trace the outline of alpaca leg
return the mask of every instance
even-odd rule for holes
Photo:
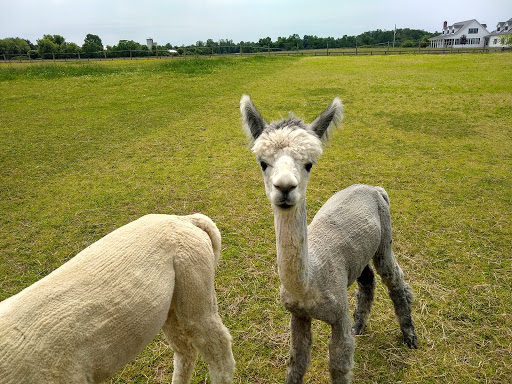
[[[217,302],[214,285],[213,265],[209,266],[205,263],[199,263],[192,268],[182,269],[181,265],[177,263],[176,281],[173,299],[173,310],[176,320],[185,332],[189,343],[197,350],[209,367],[210,376],[213,384],[228,384],[232,383],[235,364],[231,348],[231,337],[228,330],[223,324],[217,310]]]
[[[193,331],[193,343],[209,367],[209,371],[212,384],[232,384],[233,374],[235,370],[235,361],[233,357],[231,346],[231,337],[229,331],[223,324],[218,314],[214,313],[207,318],[200,321],[197,326]]]
[[[357,279],[358,287],[356,308],[354,314],[354,323],[352,329],[353,334],[357,335],[361,335],[363,332],[369,316],[372,304],[374,299],[375,281],[374,273],[370,265],[367,265],[361,274]]]
[[[169,316],[162,329],[170,345],[174,352],[174,369],[172,381],[173,384],[189,384],[191,380],[196,360],[197,360],[197,350],[192,344],[186,331],[178,322],[173,311]]]
[[[171,347],[175,351],[174,358],[175,364],[172,384],[186,384],[190,383],[198,352],[199,352],[209,367],[210,376],[213,384],[231,384],[235,367],[235,363],[231,348],[231,336],[218,315],[215,313],[206,318],[195,318],[182,325],[177,321],[176,316],[170,316],[164,325],[163,330],[168,340]]]
[[[341,317],[336,323],[331,325],[332,333],[331,339],[329,343],[329,368],[332,384],[349,384],[352,376],[354,346],[355,342],[351,330],[351,321],[348,309],[348,300],[345,293],[345,310],[342,311]]]
[[[292,313],[290,322],[291,336],[291,340],[290,357],[288,363],[288,368],[285,383],[288,384],[299,384],[303,382],[303,378],[310,363],[310,354],[312,341],[311,326],[311,318],[307,317],[300,317]]]
[[[206,248],[201,251],[201,247],[206,247],[206,241],[198,244],[190,244],[185,242],[181,245],[180,254],[175,260],[174,264],[176,272],[175,285],[172,303],[172,311],[175,315],[176,321],[185,332],[190,344],[197,350],[209,367],[210,375],[213,384],[231,384],[235,367],[235,363],[231,348],[231,337],[227,328],[223,325],[218,312],[217,299],[214,284],[214,277],[215,265],[214,256],[211,250]],[[172,326],[172,317],[169,317],[167,325]]]
[[[411,312],[411,306],[413,299],[413,292],[411,287],[403,280],[403,272],[397,263],[390,246],[385,253],[376,255],[374,259],[374,266],[381,277],[388,290],[389,295],[393,303],[395,312],[404,338],[404,342],[411,348],[417,348],[417,338]]]

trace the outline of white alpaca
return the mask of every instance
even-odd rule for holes
[[[306,216],[306,189],[311,169],[322,152],[322,139],[326,140],[329,128],[339,124],[343,117],[341,100],[337,97],[326,110],[309,125],[294,117],[267,124],[248,96],[244,95],[241,100],[241,110],[244,128],[251,140],[252,148],[262,168],[266,194],[272,205],[276,232],[278,269],[281,282],[281,299],[284,305],[291,313],[291,349],[286,384],[301,383],[310,362],[311,336],[311,318],[321,319],[331,325],[332,337],[329,346],[329,369],[332,382],[338,384],[349,383],[352,375],[354,342],[352,333],[361,334],[369,315],[374,295],[375,281],[371,261],[387,286],[406,344],[411,348],[416,348],[417,340],[411,315],[412,289],[404,282],[402,272],[396,261],[392,251],[392,238],[388,196],[382,188],[363,185],[352,186],[333,195],[318,212],[308,228]],[[359,289],[353,327],[351,327],[347,294],[347,287],[357,280]]]
[[[212,383],[223,384],[231,383],[235,364],[231,349],[231,336],[218,315],[214,283],[214,270],[220,255],[220,233],[210,218],[200,214],[187,216],[147,215],[114,231],[93,244],[47,276],[15,295],[0,303],[0,383],[98,383],[108,378],[145,348],[162,328],[174,352],[173,384],[183,384],[190,382],[198,351],[208,364]]]

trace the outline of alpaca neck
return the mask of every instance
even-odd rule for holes
[[[274,207],[274,219],[276,235],[278,268],[280,279],[285,289],[291,294],[298,299],[304,296],[307,290],[310,271],[307,235],[307,227],[306,206],[305,199],[294,207],[287,210]]]

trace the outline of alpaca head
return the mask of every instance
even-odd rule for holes
[[[266,194],[273,206],[280,209],[289,209],[295,206],[300,201],[305,199],[307,184],[311,170],[317,159],[322,153],[322,140],[327,141],[329,130],[340,123],[343,117],[342,102],[337,96],[332,102],[328,108],[309,124],[291,115],[286,119],[268,124],[259,113],[248,95],[243,95],[240,107],[243,120],[243,127],[250,138],[253,151],[256,155],[261,166],[264,179]]]

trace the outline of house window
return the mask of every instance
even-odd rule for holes
[[[508,25],[505,26],[505,31],[509,30],[508,29]]]
[[[497,43],[497,39],[494,39],[493,42],[494,45],[498,44]]]
[[[478,28],[469,28],[468,34],[477,34],[478,32]]]
[[[456,39],[455,41],[455,45],[460,45],[460,39]]]

